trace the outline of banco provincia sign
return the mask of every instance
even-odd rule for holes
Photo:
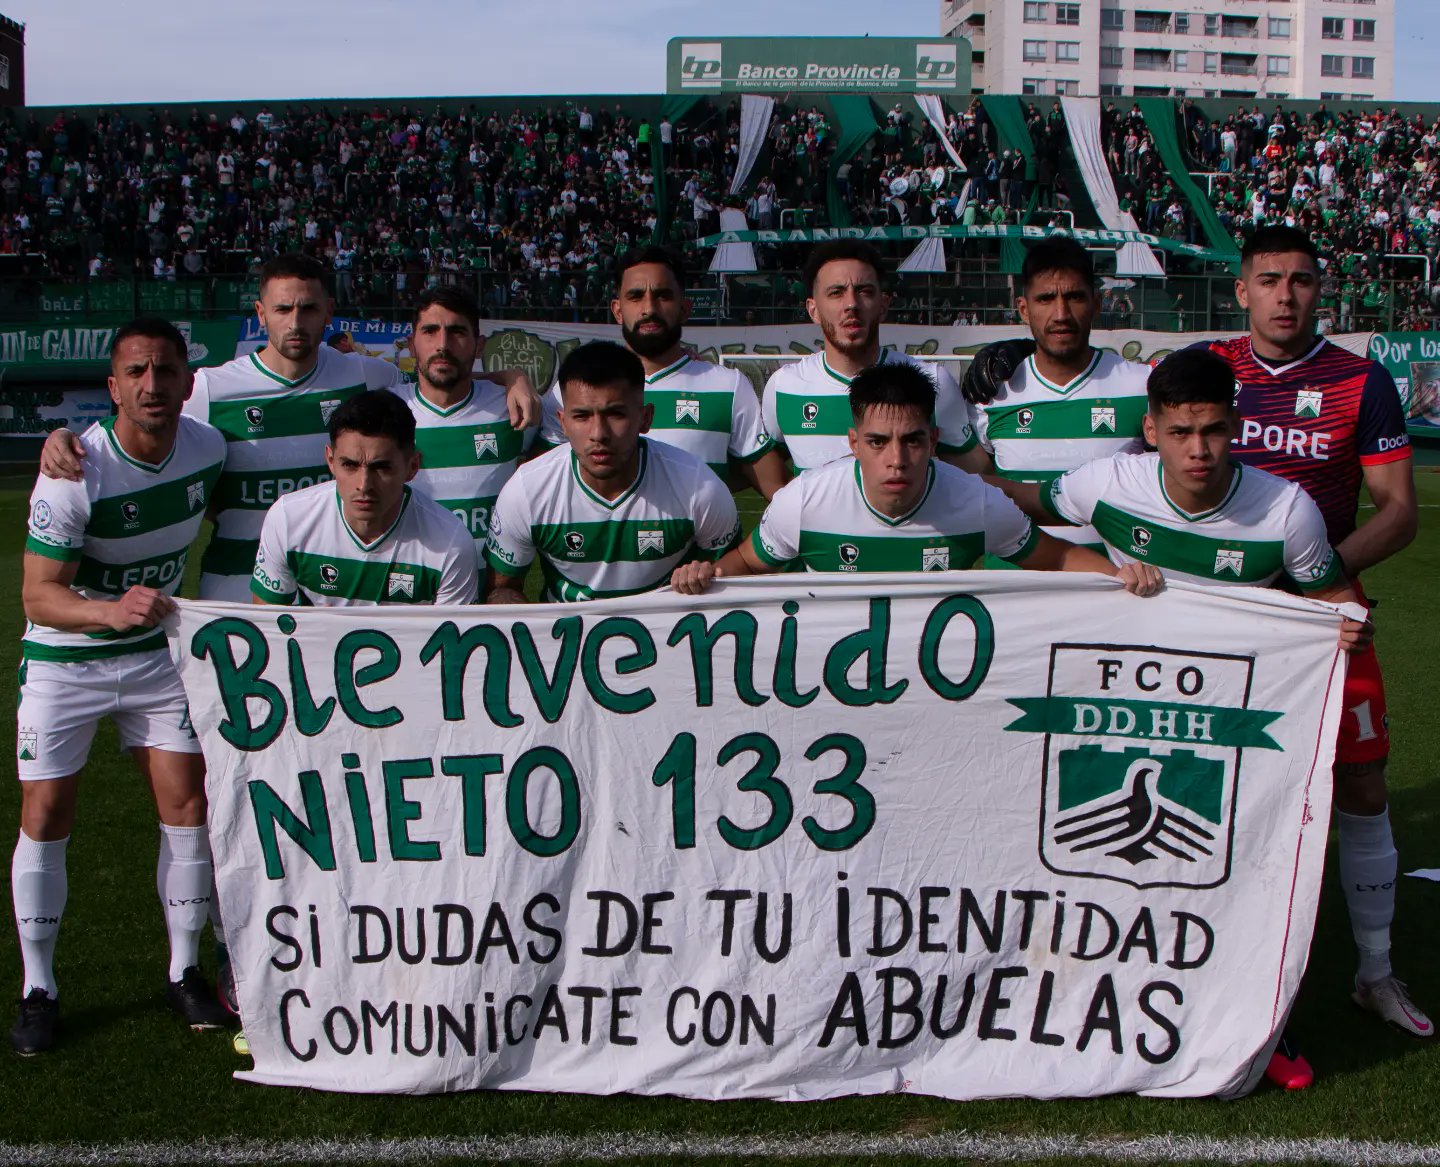
[[[970,42],[962,38],[919,39],[894,37],[843,38],[835,37],[795,38],[742,37],[738,38],[678,37],[668,44],[667,92],[673,94],[793,93],[911,93],[945,95],[969,94],[971,86]]]

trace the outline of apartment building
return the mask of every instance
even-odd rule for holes
[[[941,35],[967,37],[972,45],[974,91],[1034,95],[1231,97],[1263,100],[1300,99],[1390,101],[1392,94],[1397,0],[1079,0],[940,0]]]

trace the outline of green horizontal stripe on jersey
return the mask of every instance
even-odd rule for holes
[[[970,568],[984,551],[984,536],[980,533],[966,533],[957,535],[895,536],[856,536],[801,530],[799,559],[811,570],[822,572],[854,571],[873,572],[918,572],[928,570],[962,570]]]
[[[85,532],[95,538],[116,539],[149,533],[203,515],[222,472],[222,463],[218,462],[186,476],[133,492],[95,499]]]
[[[249,576],[253,572],[259,544],[258,540],[236,539],[213,537],[207,547],[202,558],[201,568],[203,573],[226,576]]]
[[[318,483],[331,480],[331,475],[327,465],[256,471],[229,471],[222,473],[214,491],[216,509],[221,511],[233,509],[248,510],[267,510],[279,497]]]
[[[37,538],[32,534],[27,534],[24,548],[26,552],[63,562],[72,562],[80,559],[84,553],[81,547],[62,547]]]
[[[515,461],[522,452],[523,435],[512,428],[507,421],[469,426],[436,426],[417,428],[415,444],[421,455],[422,466],[428,469],[486,466]]]
[[[405,603],[426,604],[435,602],[441,581],[441,571],[431,566],[379,561],[361,561],[338,556],[329,556],[292,550],[289,555],[291,569],[297,584],[301,589],[320,595],[354,601],[359,600],[380,603]],[[325,579],[327,566],[337,573],[333,583]],[[394,586],[411,576],[408,593],[404,586]]]
[[[662,559],[688,549],[694,538],[694,523],[690,518],[681,519],[627,520],[561,524],[536,524],[531,527],[531,540],[539,553],[563,563],[590,563],[643,562]],[[642,533],[647,537],[641,542]]]
[[[1043,471],[1010,470],[997,468],[997,475],[1002,478],[1013,481],[1038,484],[1042,486],[1042,499],[1044,498],[1051,483],[1063,475],[1066,471],[1061,470]]]
[[[93,645],[77,646],[61,646],[44,644],[29,640],[22,641],[22,652],[25,660],[49,661],[64,663],[108,659],[137,653],[163,650],[165,646],[165,636],[163,630],[145,630],[147,635],[111,642],[100,641]]]
[[[733,396],[728,393],[714,392],[692,393],[664,390],[647,387],[645,391],[645,402],[655,408],[651,430],[699,430],[729,434],[732,427]]]
[[[149,558],[118,563],[103,561],[84,554],[80,560],[74,582],[75,586],[110,595],[121,595],[131,587],[140,586],[162,589],[183,578],[190,550],[187,545]]]
[[[990,443],[1007,440],[1071,440],[1095,438],[1131,438],[1140,434],[1148,402],[1145,396],[1126,396],[1122,397],[1041,402],[1037,404],[993,405],[986,408],[986,434]],[[1029,411],[1029,424],[1022,429],[1020,414]]]
[[[493,495],[471,499],[435,499],[436,503],[453,514],[465,524],[474,539],[484,538],[488,531],[489,517],[498,496]]]
[[[848,397],[845,393],[807,396],[779,391],[776,395],[776,418],[781,432],[786,439],[807,436],[845,437],[854,423]]]
[[[1168,569],[1201,578],[1261,584],[1284,570],[1284,541],[1245,541],[1216,539],[1196,532],[1178,530],[1132,514],[1101,500],[1094,510],[1093,524],[1105,542],[1127,556],[1149,563],[1162,570]]]
[[[665,572],[657,579],[642,586],[628,589],[612,590],[593,589],[569,579],[560,572],[548,560],[542,560],[542,571],[547,597],[553,602],[568,602],[596,600],[632,596],[653,591],[668,582],[669,572]]]
[[[251,398],[211,402],[208,421],[225,435],[228,441],[254,441],[263,439],[324,434],[333,408],[367,389],[362,383],[339,388],[303,391]]]

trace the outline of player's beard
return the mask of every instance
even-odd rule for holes
[[[844,337],[836,327],[822,320],[821,326],[824,339],[829,347],[848,356],[860,356],[877,347],[880,323],[877,319],[861,339],[853,342]]]
[[[1088,357],[1090,349],[1090,332],[1085,329],[1078,329],[1072,334],[1060,336],[1050,336],[1043,334],[1035,337],[1037,347],[1050,359],[1059,362],[1076,361],[1083,353]]]
[[[448,369],[443,366],[436,366],[435,361],[442,354],[438,353],[433,355],[424,367],[424,380],[437,389],[449,391],[459,385],[469,376],[469,370],[449,353],[444,354],[451,361]]]
[[[622,326],[622,336],[627,347],[640,358],[653,359],[664,356],[680,343],[683,331],[682,326],[666,327],[663,322],[651,317],[637,321],[634,328]],[[662,325],[659,331],[646,333],[639,330],[641,324],[654,322]]]

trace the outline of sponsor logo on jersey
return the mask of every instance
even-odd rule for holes
[[[53,521],[53,513],[50,505],[45,499],[38,500],[32,509],[31,520],[31,525],[38,530],[46,530]]]
[[[1243,550],[1231,549],[1219,549],[1216,554],[1213,571],[1216,576],[1228,572],[1238,579],[1242,574],[1245,554]]]
[[[1294,412],[1295,416],[1302,417],[1318,418],[1321,412],[1323,392],[1307,386],[1299,391],[1296,398]]]
[[[477,459],[482,459],[488,456],[498,458],[498,439],[496,434],[492,432],[482,432],[473,434],[475,455]]]
[[[688,420],[698,425],[700,421],[700,401],[696,399],[682,399],[676,399],[675,410],[675,420],[677,424]]]
[[[922,571],[941,571],[950,569],[950,550],[948,546],[928,547],[922,549]]]
[[[1017,427],[1017,432],[1023,434],[1029,433],[1034,420],[1034,411],[1030,408],[1026,407],[1020,409],[1016,415]]]
[[[816,428],[819,409],[818,404],[812,401],[807,401],[802,407],[802,428],[809,429]]]
[[[840,570],[856,570],[855,566],[860,555],[859,547],[849,542],[840,544],[838,551],[839,558],[841,562]]]
[[[387,578],[386,597],[401,595],[413,599],[415,594],[415,574],[409,573],[391,572]]]
[[[638,534],[638,554],[643,556],[647,551],[651,551],[659,555],[663,556],[665,552],[665,541],[663,529],[639,529]]]
[[[1319,564],[1301,572],[1296,576],[1297,582],[1311,583],[1325,578],[1335,570],[1335,558],[1333,548]]]
[[[205,500],[204,481],[196,481],[187,484],[187,505],[192,511],[198,506],[203,506]]]
[[[570,531],[565,534],[564,539],[568,557],[579,558],[583,553],[585,542],[583,533],[576,531]]]
[[[132,500],[127,500],[121,504],[121,511],[127,528],[138,526],[140,513],[138,504]]]
[[[17,737],[17,758],[21,761],[34,761],[38,756],[38,732],[27,727],[19,730]]]
[[[341,399],[323,399],[319,403],[322,425],[328,425],[332,416],[342,403]]]
[[[320,566],[320,574],[323,586],[327,589],[332,589],[337,585],[339,578],[339,571],[333,564],[325,563]]]
[[[1131,530],[1132,543],[1132,552],[1143,556],[1148,553],[1146,549],[1152,538],[1151,530],[1139,525],[1135,525]]]
[[[1105,430],[1115,434],[1117,429],[1116,416],[1116,411],[1114,407],[1092,407],[1090,413],[1090,427],[1093,434]]]
[[[249,432],[254,433],[262,431],[264,427],[264,410],[258,406],[245,407],[244,413],[249,426]]]

